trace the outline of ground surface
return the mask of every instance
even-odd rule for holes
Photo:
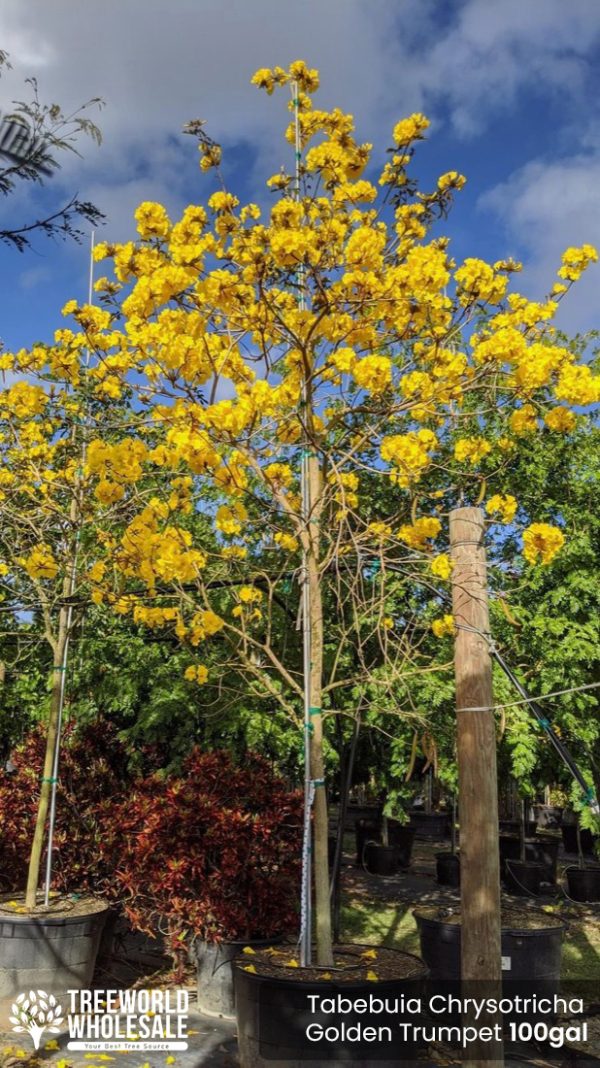
[[[419,954],[419,941],[412,910],[418,904],[457,904],[458,893],[439,886],[435,880],[435,852],[448,848],[448,844],[416,841],[410,871],[388,878],[374,877],[355,865],[353,836],[348,835],[345,840],[343,872],[342,934],[345,940],[373,944],[383,944]],[[117,1053],[112,1054],[76,1053],[66,1050],[67,1035],[58,1035],[34,1058],[29,1037],[10,1032],[10,1004],[0,1004],[0,1068],[119,1068],[234,1068],[238,1064],[235,1024],[230,1021],[202,1016],[193,1010],[193,993],[189,1020],[190,1050],[171,1056],[163,1052]],[[533,901],[518,898],[519,906],[553,908],[567,924],[563,956],[563,976],[570,979],[594,980],[600,989],[600,905],[584,906],[569,903],[560,891],[555,896]],[[588,1050],[558,1050],[549,1055],[534,1050],[516,1049],[507,1052],[506,1068],[600,1068],[600,1030],[595,1028]],[[460,1063],[451,1050],[439,1047],[423,1055],[422,1068],[453,1066]],[[111,976],[110,986],[128,986],[136,970],[122,962]],[[144,961],[147,974],[153,971],[156,962],[140,953],[139,960]],[[559,867],[573,862],[573,858],[560,856]],[[515,905],[518,900],[507,895],[505,903]],[[109,985],[105,975],[100,986]]]

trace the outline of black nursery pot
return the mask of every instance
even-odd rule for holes
[[[429,813],[413,810],[410,814],[410,824],[414,829],[417,838],[422,839],[431,839],[439,841],[443,840],[449,831],[450,821],[448,813]]]
[[[364,861],[367,871],[371,874],[383,876],[391,876],[396,874],[400,867],[397,848],[391,845],[387,846],[373,842],[367,842],[364,851]]]
[[[405,869],[410,866],[413,845],[415,836],[415,832],[414,828],[407,824],[401,824],[391,819],[388,823],[388,835],[389,843],[395,848],[400,868]]]
[[[438,884],[456,888],[460,887],[460,858],[458,854],[448,853],[436,853],[436,876]]]
[[[600,902],[600,864],[584,868],[572,867],[566,869],[569,898],[579,902]]]
[[[560,982],[561,958],[561,947],[564,925],[561,921],[542,912],[528,908],[526,925],[512,909],[504,910],[501,925],[501,949],[503,960],[503,991],[507,994],[519,987],[547,996],[558,991]],[[422,957],[429,969],[433,983],[456,982],[460,981],[461,927],[459,910],[445,909],[433,905],[413,910],[419,932]],[[457,916],[459,921],[450,922]],[[539,921],[539,927],[533,926]]]
[[[378,821],[369,819],[358,819],[355,826],[356,846],[356,862],[359,866],[363,864],[365,847],[367,842],[371,840],[380,841],[381,837],[381,826]]]
[[[561,827],[563,808],[558,806],[546,805],[536,805],[534,808],[538,829],[555,829]]]
[[[506,886],[510,893],[520,896],[539,896],[541,888],[541,884],[544,878],[545,870],[544,866],[535,862],[510,859],[505,862],[504,878]]]
[[[197,972],[197,1002],[199,1010],[206,1015],[223,1017],[229,1019],[235,1019],[235,997],[232,964],[235,958],[240,955],[245,947],[257,949],[280,943],[282,938],[273,937],[267,940],[253,940],[210,943],[198,940],[195,949]]]
[[[525,840],[525,858],[528,863],[542,865],[542,881],[548,883],[555,884],[557,875],[557,863],[560,844],[559,838],[549,834],[540,834]],[[521,845],[519,837],[512,835],[500,835],[499,842],[501,869],[503,877],[507,877],[507,862],[521,861]]]
[[[102,933],[108,914],[108,905],[98,900],[89,912],[79,913],[75,910],[63,913],[0,915],[0,998],[12,998],[24,990],[43,988],[47,993],[62,996],[69,989],[88,989],[91,984]]]
[[[565,852],[572,854],[577,854],[578,850],[577,841],[577,828],[575,824],[563,824],[561,830]],[[594,849],[594,836],[589,829],[580,829],[580,839],[582,852],[586,855],[593,855]]]
[[[341,1016],[310,1011],[309,996],[314,995],[336,999],[340,996],[354,1001],[374,995],[380,999],[423,998],[428,968],[413,955],[397,952],[410,966],[411,974],[403,978],[375,982],[363,979],[344,982],[340,979],[307,981],[297,976],[262,976],[244,971],[245,961],[239,961],[234,968],[239,1058],[241,1068],[272,1068],[276,1064],[299,1068],[306,1062],[312,1068],[324,1068],[332,1062],[350,1063],[356,1068],[396,1068],[399,1064],[416,1061],[418,1050],[415,1043],[402,1041],[400,1034],[390,1047],[390,1059],[373,1059],[374,1044],[367,1040],[354,1041],[329,1039],[324,1044],[312,1042],[306,1035],[307,1025],[321,1024],[326,1028],[339,1026],[341,1021],[350,1026],[366,1022],[365,1018],[353,1013]]]
[[[500,834],[520,835],[521,821],[517,819],[515,820],[509,819],[511,820],[499,820],[499,828]],[[525,828],[525,832],[528,837],[533,837],[536,833],[538,824],[536,820],[531,821],[526,821]]]

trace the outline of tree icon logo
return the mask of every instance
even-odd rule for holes
[[[51,1033],[59,1033],[63,1023],[62,1008],[53,995],[42,990],[32,991],[28,993],[21,993],[12,1006],[10,1020],[13,1025],[12,1030],[18,1033],[30,1033],[35,1050],[39,1049],[41,1038],[45,1030]]]

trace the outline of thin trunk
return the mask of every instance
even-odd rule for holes
[[[58,637],[54,650],[51,701],[47,732],[45,756],[35,828],[29,862],[25,903],[26,909],[34,909],[36,905],[42,857],[45,839],[45,831],[51,795],[55,753],[57,744],[62,694],[62,676],[64,669],[64,656],[67,637],[67,608],[62,608],[60,613]]]
[[[311,505],[308,529],[307,571],[308,575],[311,641],[310,688],[311,723],[310,748],[311,775],[315,786],[313,834],[314,849],[315,923],[317,962],[319,966],[331,966],[333,962],[328,853],[328,820],[323,749],[322,686],[323,660],[323,625],[322,594],[319,570],[321,478],[317,456],[310,455],[308,464],[309,498]]]
[[[62,586],[63,605],[60,609],[56,642],[52,641],[53,655],[53,673],[50,712],[48,720],[44,766],[35,828],[29,862],[25,901],[25,907],[32,910],[36,906],[46,826],[58,762],[56,758],[60,741],[59,737],[64,691],[67,653],[72,621],[72,607],[69,603],[72,599],[76,588],[77,570],[77,559],[81,518],[81,504],[80,500],[81,484],[79,477],[75,481],[69,516],[74,536],[71,556]]]

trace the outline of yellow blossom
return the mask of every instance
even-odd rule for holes
[[[545,523],[533,523],[523,532],[523,555],[529,564],[535,564],[538,560],[545,565],[551,562],[565,543],[565,537],[561,530],[555,526]]]
[[[439,533],[441,529],[441,521],[436,517],[421,517],[411,525],[406,524],[401,527],[398,535],[400,539],[413,548],[420,549],[424,548],[428,540],[434,539]]]
[[[394,126],[393,133],[393,140],[396,145],[403,146],[414,140],[422,138],[425,131],[430,126],[430,121],[421,113],[414,113],[410,116],[400,121]]]
[[[208,679],[208,669],[203,665],[191,665],[184,671],[184,676],[186,680],[195,682],[200,685],[202,685],[206,683]]]
[[[510,523],[514,519],[518,506],[516,498],[511,495],[494,494],[487,502],[485,508],[488,515],[494,516],[500,523]]]
[[[476,466],[491,451],[491,447],[490,443],[480,436],[475,437],[460,439],[455,443],[454,453],[455,459],[461,462],[469,462],[472,466]]]
[[[449,579],[453,568],[453,564],[448,555],[443,553],[434,557],[430,564],[430,569],[433,575],[443,580]]]
[[[447,614],[442,617],[432,621],[431,628],[434,634],[438,639],[448,635],[453,635],[454,631],[454,619],[451,614]]]
[[[31,550],[30,554],[23,560],[23,566],[32,579],[43,579],[50,580],[55,578],[58,572],[58,565],[54,558],[51,548],[44,544],[39,544]]]
[[[576,423],[576,418],[575,413],[568,409],[560,406],[552,409],[547,412],[544,418],[544,422],[548,428],[556,432],[567,433],[573,430]]]
[[[284,532],[277,532],[274,536],[274,542],[282,549],[289,552],[294,552],[298,550],[299,546],[298,540],[291,534]]]

